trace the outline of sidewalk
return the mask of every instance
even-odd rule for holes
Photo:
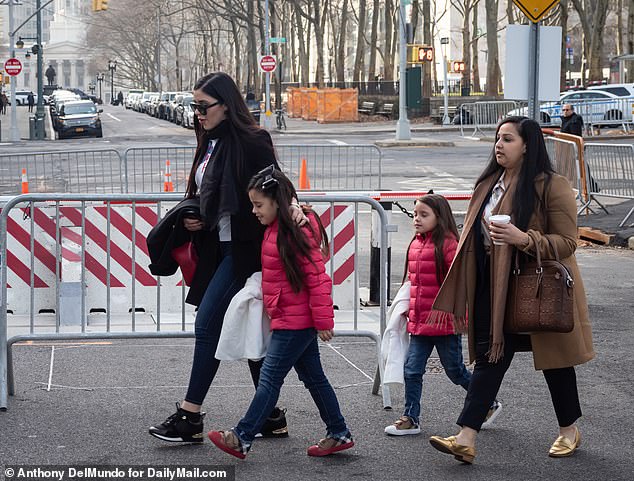
[[[20,142],[29,141],[29,116],[35,114],[35,106],[32,113],[29,113],[27,106],[17,106],[17,121],[20,138]],[[7,105],[7,111],[6,115],[0,115],[0,142],[5,143],[11,143],[11,107]],[[46,139],[49,140],[51,131],[49,127],[50,121],[49,122],[48,106],[44,105],[44,110],[46,115],[45,120]]]

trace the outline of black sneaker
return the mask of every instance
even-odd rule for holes
[[[176,403],[177,411],[161,424],[157,426],[153,426],[149,429],[149,433],[153,436],[159,439],[170,442],[178,442],[201,443],[204,441],[203,432],[203,419],[206,413],[193,413],[183,410],[178,402]]]
[[[255,436],[258,437],[271,438],[288,437],[288,429],[285,414],[287,409],[282,409],[275,407],[271,415],[266,420],[260,432]]]

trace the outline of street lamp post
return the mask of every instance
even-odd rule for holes
[[[100,103],[103,103],[102,96],[102,84],[104,80],[105,76],[104,73],[99,73],[96,75],[96,79],[99,85],[99,99]]]
[[[407,61],[406,52],[407,48],[406,35],[406,29],[405,0],[399,0],[399,31],[400,35],[399,54],[399,118],[396,127],[396,140],[407,140],[411,139],[411,135],[410,124],[407,116],[406,101],[406,69]]]
[[[111,80],[110,78],[111,88],[111,96],[110,103],[113,104],[114,100],[114,73],[116,70],[117,65],[117,61],[115,60],[109,60],[108,65],[110,72]]]

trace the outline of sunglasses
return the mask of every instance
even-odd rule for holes
[[[220,101],[217,101],[211,104],[199,103],[191,102],[190,105],[192,109],[196,110],[202,115],[206,115],[208,109],[212,108],[221,103]]]

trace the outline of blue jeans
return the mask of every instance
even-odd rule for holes
[[[467,391],[472,374],[466,368],[463,361],[461,335],[423,336],[411,335],[409,348],[404,368],[405,392],[405,405],[404,416],[408,416],[417,424],[419,423],[420,409],[420,401],[422,393],[423,376],[425,372],[427,362],[435,346],[441,362],[448,377],[454,384],[462,386]]]
[[[231,300],[244,285],[247,280],[235,278],[230,242],[220,242],[223,257],[206,290],[197,312],[195,322],[195,344],[193,361],[188,389],[184,400],[201,406],[217,371],[220,363],[215,356],[225,314]],[[257,379],[261,362],[248,361],[254,383],[257,387]]]
[[[279,397],[281,387],[290,370],[294,367],[300,379],[309,391],[327,428],[327,436],[338,439],[350,435],[343,417],[334,390],[325,375],[321,364],[315,328],[299,330],[274,330],[260,374],[260,380],[254,397],[245,415],[234,429],[244,448],[249,449],[251,443],[276,404]]]

